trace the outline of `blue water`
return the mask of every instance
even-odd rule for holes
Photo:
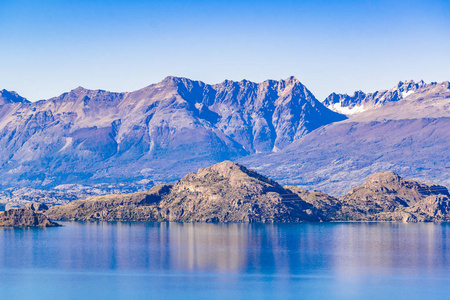
[[[327,224],[198,224],[163,223],[74,223],[64,223],[64,227],[44,229],[0,229],[0,299],[409,299],[450,299],[450,225],[421,224],[349,223]]]

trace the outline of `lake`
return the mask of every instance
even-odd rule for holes
[[[423,299],[450,299],[450,226],[446,224],[349,223],[281,224],[124,223],[98,223],[64,222],[64,227],[41,229],[0,228],[0,299]]]

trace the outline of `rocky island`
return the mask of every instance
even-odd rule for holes
[[[60,225],[54,222],[50,221],[48,217],[42,213],[26,208],[20,209],[13,209],[6,211],[0,213],[0,227],[55,227]]]
[[[361,186],[351,189],[349,193],[339,198],[317,191],[307,191],[294,186],[283,186],[270,179],[231,161],[225,161],[200,170],[196,173],[189,173],[173,185],[159,185],[145,192],[100,196],[51,207],[44,213],[50,218],[56,220],[95,221],[166,221],[189,222],[303,222],[360,221],[431,222],[446,222],[450,220],[450,195],[446,187],[404,179],[392,172],[384,172],[373,174]]]

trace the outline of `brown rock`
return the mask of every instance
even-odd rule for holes
[[[162,218],[171,221],[194,222],[289,222],[320,221],[321,219],[313,205],[306,202],[290,191],[285,189],[274,181],[231,161],[225,161],[201,170],[196,173],[188,174],[174,185],[170,194],[164,197],[160,205]]]
[[[348,194],[339,199],[342,203],[342,213],[348,216],[348,220],[393,221],[441,221],[449,219],[448,215],[449,209],[449,200],[450,196],[446,187],[425,183],[421,183],[417,181],[404,179],[392,172],[382,172],[376,173],[368,177],[364,184],[351,190]]]
[[[0,212],[0,226],[9,227],[53,227],[60,225],[49,220],[44,214],[40,213],[27,209],[12,209],[4,212]]]
[[[158,206],[162,196],[170,192],[171,185],[162,185],[153,187],[150,191],[136,193],[124,194],[117,194],[94,197],[82,200],[73,201],[65,205],[52,206],[45,214],[53,219],[58,220],[87,221],[157,221],[159,216],[158,211]]]

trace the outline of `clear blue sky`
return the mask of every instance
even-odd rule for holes
[[[369,92],[394,86],[399,80],[422,79],[428,82],[450,80],[450,1],[345,1],[287,1],[210,1],[76,0],[0,0],[0,89],[14,90],[31,100],[49,98],[79,86],[116,91],[132,91],[162,80],[167,75],[181,76],[216,84],[226,79],[237,80],[246,79],[259,82],[268,79],[279,79],[294,75],[302,82],[321,100],[333,91],[350,93],[359,89]]]

